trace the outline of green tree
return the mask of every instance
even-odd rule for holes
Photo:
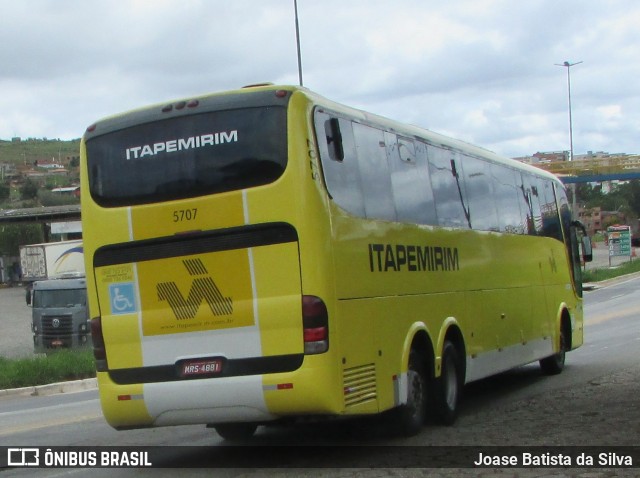
[[[640,217],[640,180],[631,180],[625,187],[625,193],[629,207],[633,211],[636,216]]]
[[[597,207],[601,205],[603,193],[602,195],[601,186],[595,187],[588,183],[576,183],[576,192],[578,200],[580,204],[587,208]]]
[[[9,224],[0,226],[0,252],[4,255],[8,255],[15,256],[19,255],[19,247],[22,245],[40,243],[44,241],[42,226],[38,224]]]
[[[79,204],[80,200],[74,196],[64,195],[47,190],[39,190],[38,195],[39,201],[42,206],[56,206],[74,204]]]
[[[4,184],[0,184],[0,200],[4,201],[5,200],[9,199],[10,195],[10,188],[8,185]]]
[[[20,189],[20,195],[23,200],[33,199],[37,198],[39,186],[36,182],[30,179],[26,179]]]

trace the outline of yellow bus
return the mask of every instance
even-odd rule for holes
[[[464,384],[537,360],[545,373],[560,373],[567,352],[583,343],[583,318],[580,267],[591,251],[587,238],[580,245],[580,224],[572,221],[565,189],[555,176],[460,141],[332,102],[302,87],[263,85],[156,105],[101,120],[86,129],[82,142],[82,218],[93,341],[102,409],[109,424],[117,429],[205,423],[228,440],[251,436],[257,427],[283,419],[340,417],[388,412],[398,433],[416,434],[430,414],[447,425],[455,421]]]

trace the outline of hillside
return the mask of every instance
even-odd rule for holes
[[[79,156],[80,139],[67,141],[35,138],[23,139],[18,138],[11,140],[0,140],[0,164],[27,165],[33,165],[35,161],[53,161],[67,164],[73,158]]]
[[[53,189],[77,186],[79,182],[79,157],[80,139],[67,141],[34,138],[22,139],[17,137],[10,140],[0,140],[0,208],[13,208],[60,205],[78,203],[79,199],[73,191],[61,192],[54,192]]]

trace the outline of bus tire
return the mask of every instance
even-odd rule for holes
[[[560,347],[558,353],[540,360],[539,362],[542,372],[547,375],[556,375],[561,373],[564,367],[567,347],[567,338],[565,334],[565,327],[561,326],[560,329]]]
[[[224,423],[214,425],[214,428],[219,435],[226,440],[231,441],[242,441],[251,438],[254,434],[257,428],[257,424],[253,423]]]
[[[463,368],[459,352],[455,345],[449,339],[444,343],[442,355],[442,368],[440,377],[435,380],[434,395],[435,420],[439,423],[445,425],[452,425],[457,418],[458,412],[463,386]]]
[[[391,417],[393,427],[398,434],[404,436],[412,436],[418,433],[422,428],[426,420],[428,384],[424,358],[418,351],[412,350],[410,354],[407,375],[407,402],[395,409]]]

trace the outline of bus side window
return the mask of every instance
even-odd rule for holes
[[[563,241],[560,219],[553,189],[553,185],[551,181],[540,178],[538,180],[538,193],[540,197],[540,200],[542,215],[543,236],[554,238],[558,240]]]
[[[572,219],[572,215],[568,199],[566,192],[564,188],[556,187],[555,189],[557,198],[560,205],[560,215],[565,236],[568,236],[568,232],[571,226]]]
[[[494,184],[492,184],[491,164],[487,162],[471,156],[463,156],[462,167],[464,174],[464,182],[467,195],[471,226],[476,230],[495,231],[499,231],[499,223],[496,206],[496,195],[494,191]]]
[[[344,161],[344,152],[341,132],[338,118],[331,118],[325,121],[325,133],[330,159],[337,161]]]
[[[422,224],[436,225],[435,206],[429,178],[426,150],[426,145],[408,138],[398,137],[391,133],[386,133],[387,152],[390,170],[394,201],[399,221]]]
[[[522,173],[519,171],[514,170],[516,183],[516,195],[520,213],[520,222],[518,226],[519,232],[521,234],[527,235],[531,234],[531,230],[532,224],[530,220],[529,210],[529,206],[525,196],[525,188],[524,179]]]
[[[524,234],[523,215],[520,209],[518,193],[520,189],[518,185],[519,174],[513,169],[497,164],[493,164],[491,169],[494,179],[494,184],[500,224],[500,231],[509,233],[520,234]]]
[[[460,163],[454,151],[436,146],[429,145],[427,149],[429,173],[435,201],[438,225],[446,227],[471,228],[463,180],[461,171],[457,171],[456,160]]]
[[[314,112],[315,130],[323,175],[328,193],[339,207],[352,214],[359,217],[365,217],[364,201],[351,121],[331,116],[325,112],[318,109]],[[336,150],[337,143],[341,146]],[[332,134],[329,139],[326,134]],[[339,141],[335,135],[339,134]]]
[[[381,130],[370,126],[357,123],[353,123],[353,131],[356,145],[357,155],[366,215],[367,218],[393,221],[397,219],[392,189],[385,139],[385,133]]]
[[[542,235],[543,231],[540,195],[538,191],[537,181],[535,177],[529,174],[523,174],[524,186],[524,198],[527,210],[528,235]]]

